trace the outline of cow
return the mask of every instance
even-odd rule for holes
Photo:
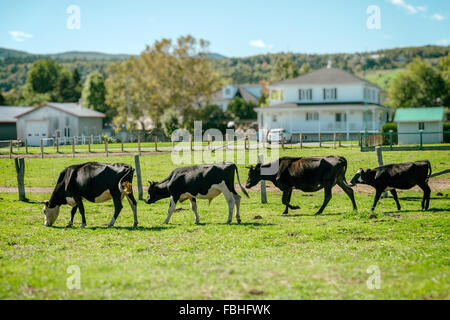
[[[214,198],[223,193],[228,204],[229,213],[227,223],[231,223],[234,209],[234,205],[236,205],[236,219],[239,224],[241,221],[239,212],[241,196],[235,191],[234,184],[234,177],[236,172],[238,182],[241,189],[245,196],[249,197],[247,192],[241,185],[236,165],[233,163],[224,163],[220,164],[195,165],[178,168],[172,171],[166,179],[160,182],[149,182],[148,196],[145,202],[151,204],[166,198],[170,198],[170,205],[167,218],[165,219],[164,224],[168,224],[178,201],[183,202],[189,199],[191,208],[195,216],[195,223],[198,224],[199,220],[197,209],[196,199],[207,199],[210,203]]]
[[[83,199],[91,202],[98,203],[104,202],[113,199],[115,210],[114,215],[110,222],[108,228],[113,226],[122,208],[122,199],[126,196],[133,212],[134,218],[134,227],[138,226],[137,211],[137,204],[132,192],[132,182],[134,170],[130,165],[119,163],[109,164],[105,164],[94,162],[88,162],[83,164],[73,165],[65,168],[60,174],[56,185],[51,196],[50,200],[43,202],[44,206],[43,211],[45,215],[44,222],[45,226],[52,226],[58,218],[61,205],[67,204],[72,207],[71,212],[71,217],[67,227],[72,227],[75,213],[79,209],[82,219],[82,229],[86,226],[85,212],[83,204]]]
[[[298,189],[305,192],[315,192],[324,189],[325,198],[322,205],[315,215],[320,215],[323,211],[332,197],[332,187],[337,184],[339,185],[352,201],[353,209],[357,211],[357,206],[354,197],[353,189],[347,184],[345,177],[347,166],[347,162],[344,157],[334,156],[327,156],[325,157],[283,157],[270,164],[264,164],[259,163],[255,166],[251,166],[247,167],[249,170],[246,188],[250,188],[254,186],[262,180],[266,180],[270,181],[283,192],[282,197],[282,202],[285,206],[284,214],[288,214],[289,209],[295,210],[300,208],[297,206],[292,206],[290,202],[293,189]],[[275,168],[278,166],[276,171],[271,173],[265,172],[269,168]]]
[[[402,210],[397,195],[396,189],[409,189],[417,185],[422,189],[424,193],[422,201],[422,210],[426,211],[429,207],[430,196],[431,192],[428,182],[432,172],[431,166],[429,160],[423,161],[385,165],[374,169],[359,169],[350,182],[352,186],[359,184],[365,184],[371,186],[376,189],[375,199],[371,209],[373,212],[383,192],[390,191],[397,205],[397,209]]]

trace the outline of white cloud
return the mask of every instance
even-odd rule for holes
[[[445,19],[445,17],[443,15],[439,14],[435,13],[437,14],[434,14],[431,18],[434,20],[441,21]]]
[[[265,44],[263,40],[252,40],[249,42],[250,46],[258,48],[266,48],[270,49],[274,47],[274,45],[270,44],[269,45]]]
[[[402,8],[408,12],[410,14],[415,14],[424,9],[426,7],[415,7],[412,5],[407,3],[403,0],[388,0],[389,2],[398,7]]]
[[[21,42],[22,42],[26,39],[29,39],[33,37],[31,34],[29,34],[19,31],[10,31],[9,33],[12,37],[14,41]]]
[[[443,39],[436,42],[437,45],[445,46],[449,44],[450,44],[450,40],[448,39]]]
[[[417,10],[421,12],[426,12],[427,11],[427,7],[425,6],[419,6],[418,5]]]

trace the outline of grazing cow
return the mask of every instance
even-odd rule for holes
[[[283,214],[287,214],[289,209],[299,209],[299,207],[290,205],[290,201],[293,189],[298,189],[307,192],[315,192],[324,188],[325,195],[324,202],[316,215],[320,215],[323,211],[332,197],[332,187],[337,184],[341,187],[351,200],[354,210],[358,210],[356,204],[353,191],[347,183],[345,179],[345,175],[347,167],[347,162],[344,157],[332,156],[326,157],[310,157],[306,158],[298,157],[283,157],[271,164],[258,164],[254,166],[247,167],[249,171],[246,187],[250,188],[256,185],[259,181],[264,180],[270,181],[283,192],[282,199],[282,203],[286,206]],[[273,174],[264,173],[264,168],[275,167],[278,161],[278,170]]]
[[[234,209],[234,205],[236,205],[236,219],[239,224],[241,221],[239,211],[241,196],[236,193],[234,186],[234,176],[236,172],[238,182],[241,189],[244,194],[249,197],[247,192],[241,185],[236,165],[233,163],[222,163],[224,164],[197,165],[178,168],[172,171],[170,175],[162,182],[149,182],[148,197],[145,202],[150,204],[165,198],[170,198],[170,205],[167,217],[163,224],[169,223],[171,216],[175,210],[176,205],[178,201],[182,202],[189,199],[191,208],[195,215],[195,223],[199,224],[199,217],[197,211],[196,199],[208,199],[210,203],[214,198],[223,193],[228,204],[229,212],[227,223],[231,223]]]
[[[374,202],[372,207],[372,211],[374,210],[383,192],[390,191],[397,205],[398,210],[402,210],[398,198],[397,193],[395,189],[409,189],[417,185],[424,191],[422,202],[422,210],[428,210],[431,190],[428,185],[428,181],[431,174],[431,166],[429,160],[416,162],[392,164],[379,167],[372,170],[370,169],[364,170],[360,168],[349,184],[353,186],[357,184],[365,184],[374,187],[376,191]]]
[[[85,212],[82,199],[97,203],[104,202],[113,199],[115,210],[114,216],[109,224],[109,228],[113,226],[122,208],[122,199],[126,196],[134,214],[134,226],[136,227],[138,223],[137,216],[137,204],[132,192],[132,182],[134,170],[130,165],[118,163],[110,164],[105,164],[94,162],[90,162],[82,164],[70,166],[61,172],[54,190],[49,201],[44,202],[45,225],[49,226],[53,225],[59,214],[60,206],[66,204],[72,207],[70,220],[67,227],[72,227],[75,212],[79,209],[82,219],[81,228],[86,226]]]

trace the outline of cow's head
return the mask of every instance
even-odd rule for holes
[[[247,168],[249,169],[247,182],[246,183],[246,188],[250,188],[258,184],[261,179],[261,163],[259,163],[255,166],[248,166]]]
[[[50,201],[43,201],[45,202],[40,202],[44,204],[43,212],[44,214],[44,225],[47,226],[51,226],[54,224],[58,217],[60,210],[60,206],[56,206],[53,208],[50,207],[49,202]]]
[[[161,199],[165,198],[164,194],[161,189],[157,187],[158,183],[159,182],[153,182],[147,181],[149,182],[148,195],[147,199],[145,201],[146,204],[151,204],[156,202]]]
[[[368,175],[371,171],[371,169],[367,169],[365,170],[361,168],[357,172],[350,182],[350,186],[354,186],[357,184],[363,184],[367,182]]]

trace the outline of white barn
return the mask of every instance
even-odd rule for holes
[[[268,106],[255,109],[258,115],[258,125],[260,130],[284,129],[293,134],[302,133],[305,141],[318,141],[319,132],[322,136],[332,136],[335,132],[343,133],[343,137],[349,139],[355,139],[360,131],[377,131],[389,118],[389,109],[381,105],[381,88],[350,73],[330,66],[320,69],[299,77],[282,81],[269,86],[270,95]]]
[[[98,135],[102,133],[104,114],[84,107],[76,103],[47,103],[38,106],[28,111],[16,116],[17,122],[17,138],[23,141],[27,140],[30,146],[39,146],[41,139],[46,139],[51,138]]]

